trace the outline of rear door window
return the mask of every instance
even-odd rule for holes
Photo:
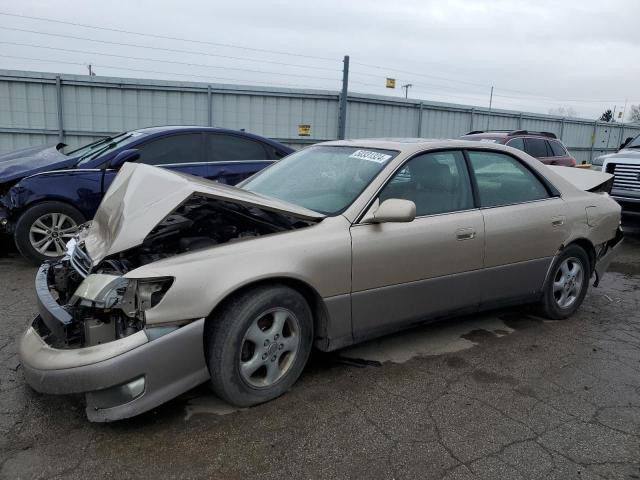
[[[137,147],[140,154],[140,158],[137,162],[152,165],[158,165],[196,163],[203,161],[202,150],[202,135],[198,133],[186,134],[172,135],[159,138]]]
[[[525,149],[526,153],[536,158],[541,158],[550,156],[547,151],[547,147],[545,139],[535,138],[525,138]]]
[[[495,207],[526,202],[548,198],[549,195],[544,185],[536,177],[533,173],[513,157],[499,152],[473,151],[467,151],[478,189],[481,207]]]
[[[263,145],[256,141],[238,136],[222,134],[209,134],[207,137],[207,161],[214,162],[254,160],[268,160],[272,159]]]

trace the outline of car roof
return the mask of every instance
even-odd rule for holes
[[[502,145],[490,143],[482,143],[470,140],[454,139],[401,138],[370,138],[368,139],[353,139],[324,142],[316,145],[327,146],[344,146],[377,149],[392,150],[407,154],[427,150],[433,150],[447,148],[472,148],[470,149],[487,148],[504,151],[508,149]]]
[[[489,130],[485,131],[477,130],[471,131],[462,136],[465,138],[495,138],[499,139],[523,137],[528,137],[541,138],[549,140],[559,140],[554,132],[538,131],[532,131],[519,129],[517,130]]]
[[[147,135],[152,135],[175,132],[204,132],[228,134],[238,135],[268,144],[281,150],[292,152],[293,149],[274,140],[254,134],[240,130],[227,129],[216,127],[210,127],[194,125],[168,125],[164,126],[158,126],[146,127],[134,130],[136,132]]]

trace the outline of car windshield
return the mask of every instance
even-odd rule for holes
[[[104,138],[75,150],[68,153],[79,158],[78,166],[83,165],[97,157],[104,152],[111,150],[117,146],[120,147],[132,142],[143,134],[139,132],[125,132],[115,136]]]
[[[640,148],[640,135],[638,135],[635,139],[628,144],[626,148]]]
[[[290,155],[242,183],[240,188],[272,197],[328,215],[336,215],[346,209],[364,189],[399,152],[396,151],[368,148],[336,146],[313,146]]]

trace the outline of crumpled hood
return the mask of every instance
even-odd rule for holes
[[[547,167],[580,190],[589,191],[594,189],[605,183],[611,179],[614,175],[603,172],[572,167],[558,166],[554,166],[548,165]]]
[[[59,144],[55,146],[45,146],[31,147],[0,155],[0,183],[5,183],[38,173],[45,171],[68,167],[76,163],[76,159],[68,157],[63,154],[59,151],[65,144]]]
[[[318,220],[324,218],[323,214],[279,200],[216,182],[143,164],[125,163],[114,180],[103,199],[89,228],[83,238],[87,252],[95,265],[108,256],[140,245],[148,234],[166,217],[193,194],[197,194],[247,206],[252,206],[298,218],[309,220]]]

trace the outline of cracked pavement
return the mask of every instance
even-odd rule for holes
[[[109,424],[91,424],[85,419],[83,397],[38,395],[25,385],[17,354],[17,339],[35,312],[33,281],[35,270],[13,254],[0,258],[0,303],[4,328],[0,333],[0,479],[98,478],[293,478],[550,479],[640,479],[640,237],[630,237],[598,289],[591,289],[577,315],[566,321],[545,321],[534,316],[525,308],[457,319],[428,326],[374,344],[374,349],[411,347],[408,338],[445,338],[454,321],[456,339],[467,338],[470,348],[434,353],[376,367],[359,368],[340,362],[336,355],[314,354],[301,379],[287,395],[266,404],[243,410],[220,407],[204,385],[140,417]],[[507,327],[496,331],[496,318]]]

